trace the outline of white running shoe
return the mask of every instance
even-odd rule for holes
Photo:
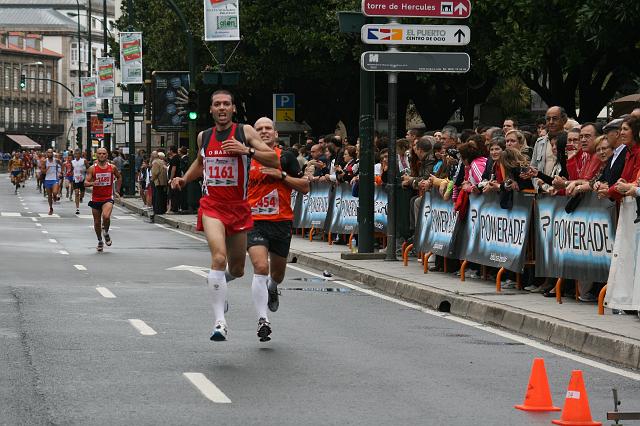
[[[216,323],[213,331],[210,338],[211,341],[226,341],[228,333],[227,326],[223,321],[217,321]]]
[[[260,318],[258,322],[257,336],[259,337],[260,342],[266,342],[271,340],[270,335],[272,331],[270,326],[270,322],[265,318]]]

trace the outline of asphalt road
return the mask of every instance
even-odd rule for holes
[[[248,263],[245,277],[230,284],[229,342],[215,343],[207,340],[213,323],[203,274],[210,260],[206,244],[197,237],[146,222],[116,207],[112,227],[113,246],[98,254],[86,200],[77,218],[71,202],[64,200],[54,208],[58,217],[46,217],[48,206],[31,181],[16,197],[5,174],[0,179],[0,425],[199,425],[210,424],[233,425],[546,425],[560,413],[529,414],[512,408],[524,399],[532,359],[544,356],[555,405],[562,406],[572,369],[582,369],[594,418],[602,421],[612,407],[611,387],[618,388],[625,410],[640,409],[636,378],[612,373],[487,332],[340,285],[291,267],[287,273],[279,312],[272,314],[273,341],[261,344],[256,337],[256,317],[250,295],[251,268]],[[212,391],[202,391],[188,378],[201,379]]]

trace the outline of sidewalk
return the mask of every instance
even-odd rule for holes
[[[339,277],[364,283],[384,293],[418,303],[436,311],[444,301],[449,303],[451,314],[489,325],[496,326],[590,356],[634,369],[640,368],[640,320],[634,315],[613,315],[607,308],[604,315],[597,315],[597,304],[577,303],[573,298],[563,298],[563,304],[558,304],[554,298],[546,298],[541,295],[517,290],[503,290],[499,294],[495,292],[495,282],[467,278],[465,283],[451,274],[433,273],[424,274],[420,263],[414,257],[405,268],[401,261],[391,262],[380,260],[342,260],[339,254],[349,250],[346,246],[333,245],[317,240],[312,242],[294,235],[291,245],[291,259],[296,258],[297,263],[322,270],[326,269]],[[196,215],[161,215],[154,218],[155,223],[162,223],[190,232],[195,232]],[[140,199],[121,199],[120,204],[139,214],[148,215]]]

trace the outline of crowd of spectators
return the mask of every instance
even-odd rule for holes
[[[374,169],[376,185],[384,185],[388,182],[389,160],[388,143],[395,143],[398,179],[402,189],[397,201],[406,212],[408,226],[406,232],[397,233],[410,243],[413,237],[423,194],[433,188],[444,199],[453,203],[456,210],[462,211],[467,207],[469,194],[497,193],[501,208],[510,209],[513,205],[513,194],[518,191],[568,197],[566,211],[575,210],[586,192],[594,192],[600,197],[617,201],[626,196],[640,197],[640,109],[603,125],[590,122],[580,124],[575,120],[569,118],[562,107],[552,106],[535,126],[519,126],[517,119],[510,117],[504,120],[501,127],[489,126],[459,131],[454,127],[446,126],[440,130],[426,132],[416,129],[409,129],[404,137],[392,142],[384,135],[375,135],[374,146],[376,162]],[[293,145],[307,177],[312,181],[338,183],[349,182],[357,194],[360,145],[357,141],[352,142],[343,137],[331,134],[318,138],[308,137],[305,144]],[[530,270],[525,276],[525,290],[555,297],[554,281],[537,279]],[[599,283],[579,282],[580,301],[595,302]],[[513,276],[508,276],[502,287],[514,287]],[[443,271],[443,258],[438,258],[433,269]],[[572,282],[567,284],[566,291],[571,291]],[[478,273],[471,266],[471,277]],[[447,270],[457,270],[454,265]],[[640,201],[638,210],[640,222]]]

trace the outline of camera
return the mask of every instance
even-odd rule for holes
[[[504,181],[504,187],[506,188],[510,188],[513,184],[513,180],[509,179],[508,179]]]
[[[483,180],[477,184],[478,189],[481,190],[482,190],[488,185],[489,181],[485,180]]]
[[[453,148],[450,148],[446,150],[448,156],[450,156],[454,158],[459,158],[459,152],[457,149]]]

